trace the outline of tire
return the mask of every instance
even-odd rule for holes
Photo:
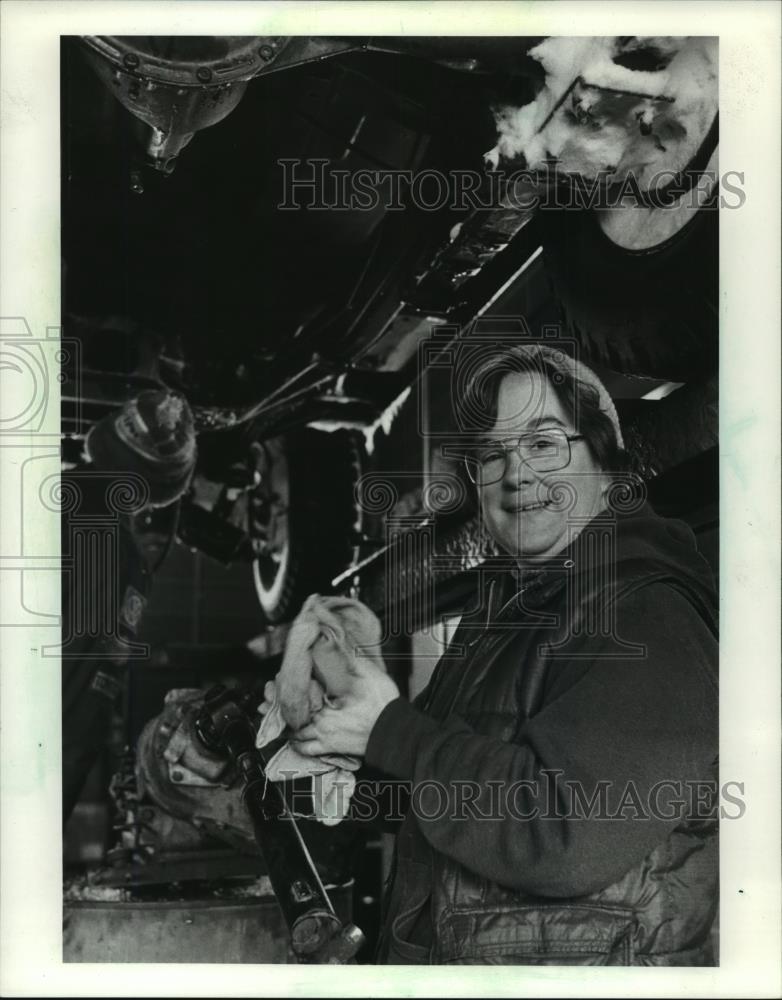
[[[543,241],[545,263],[555,297],[562,308],[565,330],[581,344],[585,359],[615,371],[684,382],[715,370],[718,357],[717,275],[718,271],[717,210],[701,210],[680,232],[660,246],[641,251],[626,250],[609,239],[600,228],[593,211],[560,212],[545,221]]]
[[[717,185],[707,186],[705,195],[688,210],[689,196],[685,194],[675,210],[660,209],[650,218],[641,210],[572,210],[542,211],[539,216],[546,269],[563,314],[565,330],[581,344],[585,359],[616,371],[641,376],[686,381],[715,372],[718,360],[718,234]],[[689,168],[694,171],[706,170],[706,176],[716,177],[718,125],[716,120]],[[638,211],[643,224],[637,229],[637,216],[632,221],[637,230],[625,244],[608,234],[620,237],[622,221]]]
[[[344,431],[328,433],[305,429],[253,445],[257,484],[249,496],[248,530],[256,552],[252,562],[253,580],[261,609],[268,623],[274,624],[293,618],[308,594],[330,592],[332,579],[350,564],[361,525],[361,513],[354,496],[354,489],[360,475],[362,451],[357,436]]]

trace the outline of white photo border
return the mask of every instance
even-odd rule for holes
[[[708,969],[613,969],[554,967],[340,967],[200,965],[82,965],[62,963],[62,914],[59,660],[41,658],[37,651],[53,631],[30,625],[1,628],[0,747],[2,806],[0,813],[0,992],[4,996],[465,996],[507,996],[766,997],[782,993],[780,943],[780,440],[780,10],[777,2],[651,0],[647,2],[261,2],[62,0],[6,0],[0,7],[2,118],[0,177],[0,316],[26,319],[33,338],[44,339],[60,318],[59,38],[64,34],[319,34],[720,35],[720,169],[743,171],[746,202],[739,210],[720,213],[721,779],[743,781],[747,813],[739,820],[722,822],[720,967]],[[49,460],[56,459],[59,424],[58,384],[52,381],[38,438],[0,439],[0,569],[22,527],[39,535],[50,557],[59,553],[59,520],[51,510],[19,510],[19,468],[43,445]],[[59,608],[59,573],[43,564],[24,594],[37,608]],[[0,605],[18,599],[18,574],[0,571]]]

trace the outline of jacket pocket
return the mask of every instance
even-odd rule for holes
[[[633,945],[635,919],[631,910],[594,904],[560,903],[527,905],[452,911],[442,917],[437,928],[436,962],[451,964],[597,965],[633,965],[635,956]]]

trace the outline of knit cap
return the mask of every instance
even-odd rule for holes
[[[624,449],[624,441],[616,409],[612,399],[599,377],[585,364],[571,357],[560,348],[538,343],[508,345],[494,352],[489,352],[470,366],[470,370],[463,375],[468,396],[474,396],[468,403],[468,409],[477,414],[485,403],[481,401],[481,386],[488,377],[496,375],[498,370],[508,375],[519,369],[514,366],[513,361],[527,360],[531,369],[546,375],[544,365],[594,388],[598,394],[600,410],[608,416],[614,428],[618,446]]]
[[[613,400],[602,382],[595,373],[582,362],[578,361],[560,350],[554,349],[545,345],[526,345],[521,349],[525,351],[537,351],[540,357],[547,359],[551,364],[583,383],[592,386],[598,393],[600,410],[608,416],[614,427],[618,445],[621,449],[625,446],[617,412]]]

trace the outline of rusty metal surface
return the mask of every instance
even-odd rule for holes
[[[85,46],[116,70],[133,74],[147,81],[181,87],[198,87],[211,83],[246,81],[278,57],[290,40],[283,37],[247,36],[82,36]]]
[[[119,901],[69,901],[64,904],[63,960],[70,963],[91,962],[221,963],[294,963],[289,934],[274,895],[250,897]],[[352,888],[352,884],[329,889],[338,916],[347,924],[352,916]]]
[[[266,875],[266,864],[260,855],[254,856],[238,853],[234,850],[216,848],[208,850],[167,851],[155,859],[142,864],[118,863],[99,871],[95,877],[95,884],[111,888],[130,889],[147,886],[156,886],[241,878]],[[118,852],[113,852],[116,860]]]
[[[717,445],[719,436],[718,397],[719,380],[716,374],[704,381],[687,384],[658,402],[637,401],[622,414],[622,425],[628,451],[632,455],[638,472],[646,479],[650,479],[691,459]]]

